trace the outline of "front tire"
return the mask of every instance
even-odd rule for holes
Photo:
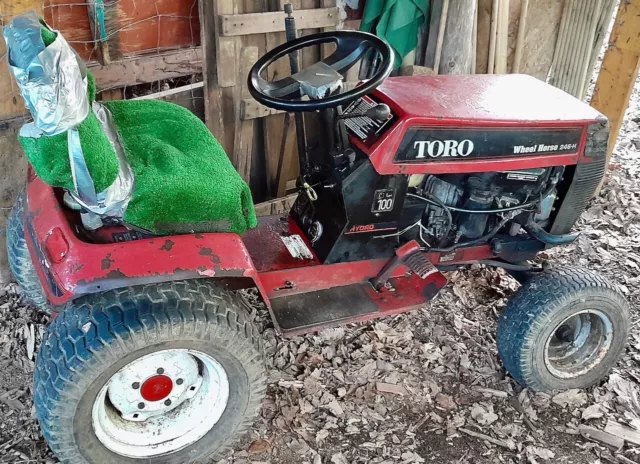
[[[498,322],[497,337],[498,351],[506,369],[519,384],[535,391],[547,391],[589,387],[603,378],[618,361],[626,344],[629,328],[629,306],[623,295],[608,280],[590,270],[575,268],[562,268],[544,272],[528,279],[509,302]]]
[[[260,336],[236,296],[208,281],[185,281],[135,287],[82,297],[61,312],[48,328],[36,361],[34,395],[36,412],[44,437],[61,462],[91,464],[110,462],[127,463],[151,462],[162,464],[201,462],[220,458],[249,427],[257,415],[265,390],[266,379]]]

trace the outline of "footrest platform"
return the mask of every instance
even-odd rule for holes
[[[390,286],[378,292],[370,283],[366,282],[305,293],[279,297],[271,300],[271,310],[278,327],[284,335],[291,336],[311,332],[338,325],[361,322],[376,318],[397,314],[422,307],[437,294],[446,283],[446,278],[437,270],[422,278],[414,273],[408,276],[389,279]]]

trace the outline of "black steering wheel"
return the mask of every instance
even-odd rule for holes
[[[255,100],[268,107],[291,112],[321,110],[347,104],[371,92],[389,76],[393,67],[393,54],[389,44],[372,34],[356,31],[332,31],[308,35],[285,43],[269,51],[256,62],[249,73],[248,88]],[[261,77],[266,69],[277,60],[303,48],[325,43],[335,43],[337,47],[335,52],[323,60],[312,65],[291,76],[270,82]],[[365,53],[370,50],[377,50],[380,60],[372,77],[353,89],[343,93],[335,93],[340,89],[346,73],[352,66],[362,59]],[[303,101],[304,95],[310,98]]]

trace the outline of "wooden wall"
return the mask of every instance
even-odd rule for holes
[[[532,75],[544,81],[551,66],[565,0],[530,0],[528,5],[526,32],[524,38],[523,56],[520,68],[521,73]],[[487,73],[491,16],[493,0],[478,0],[477,54],[476,73]],[[512,69],[522,0],[510,0],[509,5],[508,49],[507,68],[509,73]]]

